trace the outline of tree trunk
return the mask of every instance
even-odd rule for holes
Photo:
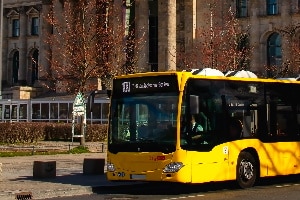
[[[80,139],[80,146],[85,146],[85,126],[84,121],[85,123],[84,116],[80,116],[80,132],[82,136]]]

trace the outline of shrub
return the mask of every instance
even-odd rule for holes
[[[0,125],[0,142],[3,143],[13,144],[18,143],[31,143],[40,141],[44,140],[63,141],[70,141],[72,138],[72,124],[66,123],[57,123],[35,122],[16,122],[12,123],[6,122],[2,122]],[[88,142],[105,141],[107,136],[107,124],[88,124],[86,130],[86,141]],[[75,125],[75,133],[79,134],[80,128],[79,130],[79,125]]]

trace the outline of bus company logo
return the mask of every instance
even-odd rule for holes
[[[157,156],[157,160],[165,160],[165,156]]]
[[[155,161],[159,161],[164,160],[167,158],[164,156],[159,156],[153,157],[155,156],[151,156],[150,155],[149,160]]]
[[[123,82],[122,84],[124,94],[125,93],[131,92],[130,91],[130,82]]]

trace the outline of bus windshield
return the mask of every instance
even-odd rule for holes
[[[176,139],[176,122],[178,99],[178,93],[173,92],[167,93],[157,93],[133,95],[121,96],[112,99],[111,106],[111,114],[109,132],[109,152],[137,152],[141,151],[156,152],[170,152],[175,151]]]

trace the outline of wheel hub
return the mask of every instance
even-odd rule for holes
[[[246,160],[242,160],[241,164],[240,165],[240,174],[244,180],[250,180],[253,176],[253,167],[252,163]]]

